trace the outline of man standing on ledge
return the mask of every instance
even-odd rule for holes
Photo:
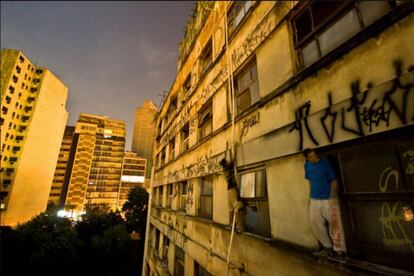
[[[335,174],[328,161],[324,158],[319,158],[315,149],[306,149],[302,152],[306,160],[305,166],[305,178],[310,182],[310,220],[314,233],[316,237],[323,247],[321,253],[331,256],[344,256],[345,252],[345,247],[344,238],[337,197],[337,182]],[[327,227],[327,222],[329,226]]]

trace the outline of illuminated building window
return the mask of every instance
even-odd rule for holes
[[[268,201],[266,179],[266,173],[265,169],[259,169],[246,172],[240,172],[240,198],[244,204],[244,227],[245,231],[264,236],[270,236],[270,222]]]
[[[199,216],[210,219],[214,218],[213,217],[213,178],[212,176],[209,176],[201,178],[200,185],[200,201],[199,212]]]
[[[300,13],[294,18],[292,23],[295,34],[295,48],[298,52],[303,67],[307,67],[325,55],[345,42],[366,27],[390,11],[393,5],[391,1],[312,1],[305,5]]]
[[[256,60],[254,59],[241,70],[241,72],[236,75],[234,88],[237,99],[236,98],[237,106],[237,114],[239,114],[245,110],[253,104],[259,100],[259,87],[258,82],[257,71]]]

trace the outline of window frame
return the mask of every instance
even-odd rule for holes
[[[256,1],[236,1],[232,2],[228,9],[226,14],[227,16],[227,20],[226,25],[227,23],[228,36],[230,37],[237,30],[239,26],[241,26],[243,21],[245,20],[246,16],[255,4]],[[238,23],[237,22],[236,20],[238,16],[243,9],[243,15]],[[251,5],[246,9],[247,2]]]
[[[380,16],[373,21],[366,24],[364,16],[359,7],[361,5],[361,1],[343,1],[338,6],[333,13],[328,15],[315,25],[314,18],[314,13],[312,9],[316,4],[323,3],[335,3],[335,2],[314,1],[304,2],[297,13],[293,14],[290,20],[293,33],[294,48],[297,53],[299,60],[300,69],[304,69],[321,60],[322,58],[343,45],[347,41],[362,31],[377,20],[384,16],[394,8],[396,7],[395,1],[391,0],[383,1],[377,1],[383,3],[388,3],[390,9],[386,13]],[[320,40],[320,37],[328,31],[338,22],[346,17],[352,11],[357,17],[359,30],[347,37],[345,35],[339,39],[340,41],[330,49],[326,49],[325,53],[322,52],[322,48]],[[301,38],[298,37],[298,28],[297,23],[299,20],[305,13],[308,13],[310,22],[306,24],[311,30]],[[309,64],[305,64],[303,50],[313,43],[315,43],[317,59],[309,62]],[[362,1],[363,2],[369,2],[373,3],[376,1]]]
[[[180,276],[180,275],[184,276],[185,274],[185,254],[184,250],[183,250],[176,245],[175,244],[174,253],[174,275]],[[178,270],[178,267],[181,266],[182,270]],[[182,273],[182,274],[180,273],[181,271]]]
[[[178,210],[183,210],[185,211],[187,207],[187,203],[188,185],[188,181],[183,181],[179,182],[179,195]]]
[[[180,154],[185,152],[190,148],[189,145],[190,129],[189,122],[188,122],[181,128],[180,133]]]
[[[210,37],[200,54],[199,58],[200,70],[200,76],[203,76],[213,64],[213,48],[212,37]]]
[[[198,115],[199,115],[198,126],[198,133],[199,141],[201,141],[205,139],[210,136],[213,132],[213,109],[212,100],[210,100],[201,108]],[[208,131],[206,132],[207,127],[208,129],[209,127],[209,133]]]
[[[259,167],[243,171],[240,171],[238,184],[239,188],[239,194],[240,200],[244,203],[242,212],[243,216],[244,231],[257,235],[267,237],[271,237],[271,226],[270,217],[269,202],[267,184],[267,175],[265,167]],[[255,195],[252,197],[243,197],[242,194],[243,176],[254,173],[254,191]],[[252,227],[247,224],[248,209],[250,206],[253,210],[254,205],[256,207],[256,211],[257,217],[262,219],[261,223],[257,223],[257,227]],[[261,172],[261,190],[263,194],[258,196],[256,194],[257,186],[257,173]],[[264,220],[267,224],[262,224]],[[259,209],[261,210],[259,216]]]
[[[406,133],[396,132],[394,137],[392,133],[381,137],[370,137],[363,140],[354,141],[345,147],[340,148],[336,147],[325,151],[320,155],[330,159],[330,161],[335,160],[331,164],[337,174],[338,188],[343,226],[348,255],[354,258],[392,267],[397,267],[401,269],[409,269],[414,252],[408,253],[404,251],[393,250],[384,245],[381,247],[371,241],[364,239],[362,235],[372,233],[370,236],[377,236],[369,230],[358,220],[358,216],[355,212],[359,210],[363,204],[373,204],[384,202],[391,204],[401,202],[401,206],[405,202],[413,202],[414,190],[407,189],[408,181],[403,173],[401,154],[398,148],[403,144],[414,139],[414,135],[408,132]],[[398,164],[398,168],[399,175],[398,180],[400,184],[399,187],[405,188],[407,191],[392,191],[382,192],[379,190],[376,192],[370,191],[356,190],[348,185],[353,181],[346,178],[345,162],[352,163],[352,159],[344,162],[344,156],[353,152],[359,156],[364,156],[364,150],[375,152],[377,148],[382,148],[378,155],[383,154],[385,149],[384,144],[389,146],[394,155],[395,164]],[[375,166],[381,164],[379,159],[374,159],[378,162]],[[394,232],[401,238],[401,233]],[[366,173],[367,168],[364,169],[361,173]],[[369,232],[361,233],[361,229]],[[376,179],[371,182],[377,184]],[[381,230],[380,224],[377,230]],[[398,264],[394,263],[397,258]],[[412,203],[411,210],[414,206]],[[396,209],[394,212],[399,213]],[[396,225],[392,228],[396,229]]]
[[[213,209],[214,211],[213,202],[213,178],[212,174],[207,176],[201,177],[199,182],[200,184],[200,193],[199,197],[200,199],[199,201],[198,216],[211,220],[213,219]],[[204,199],[210,199],[211,203],[211,208],[207,209],[205,205],[204,207],[203,201],[204,203]],[[212,186],[207,188],[207,191],[211,191],[211,193],[205,193],[206,191],[204,185],[210,185]]]
[[[247,62],[235,75],[233,80],[234,86],[236,106],[236,114],[238,115],[242,113],[256,103],[260,98],[260,93],[258,79],[257,62],[255,57]],[[241,108],[240,104],[240,100],[241,96],[245,96],[249,92],[250,102],[249,106]],[[250,82],[246,85],[244,87],[240,87],[240,83],[243,78],[247,73],[250,74]]]

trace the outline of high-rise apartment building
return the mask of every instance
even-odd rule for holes
[[[73,163],[71,171],[65,205],[65,209],[78,212],[83,211],[86,204],[108,204],[112,210],[116,211],[125,145],[125,122],[117,120],[110,119],[106,116],[100,116],[81,113],[76,124],[75,131],[73,137],[72,146],[74,153]]]
[[[127,200],[128,194],[131,189],[135,187],[143,187],[145,179],[146,159],[142,157],[139,157],[136,153],[126,151],[124,155],[122,167],[121,179],[119,189],[117,206],[118,210],[122,210],[122,207]]]
[[[46,209],[47,203],[62,139],[68,114],[65,108],[68,91],[67,86],[46,68],[35,66],[20,50],[2,49],[1,54],[1,168],[0,199],[1,225],[14,225],[25,222]]]
[[[159,113],[154,154],[157,158],[151,188],[143,275],[330,275],[367,274],[412,275],[414,271],[414,46],[414,3],[410,1],[199,1],[186,29],[185,37],[180,45],[177,75]],[[320,157],[330,163],[336,175],[338,194],[325,201],[316,200],[309,205],[310,185],[305,178],[303,149],[317,147]],[[347,258],[317,254],[319,246],[312,222],[326,223],[321,217],[309,217],[314,203],[324,205],[329,200],[331,204],[330,217],[333,248],[346,247]],[[319,179],[321,172],[317,170],[311,174]]]
[[[132,147],[132,151],[137,153],[139,156],[143,157],[147,160],[146,179],[150,178],[150,176],[152,165],[152,158],[153,146],[155,138],[156,128],[156,123],[157,107],[152,101],[148,100],[143,103],[141,107],[137,108],[135,115],[135,119],[133,136]]]
[[[62,142],[56,167],[52,185],[49,197],[49,203],[53,203],[54,205],[59,207],[63,207],[65,202],[68,185],[68,181],[70,178],[70,174],[73,163],[74,162],[70,162],[70,155],[73,135],[75,131],[75,126],[66,126]]]

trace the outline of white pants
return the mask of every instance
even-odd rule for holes
[[[322,245],[326,248],[332,248],[336,251],[346,251],[343,231],[339,207],[338,203],[336,199],[328,199],[324,200],[312,199],[311,198],[309,212],[310,210],[310,219],[312,228],[316,237]],[[328,223],[328,228],[326,224],[326,223]]]

